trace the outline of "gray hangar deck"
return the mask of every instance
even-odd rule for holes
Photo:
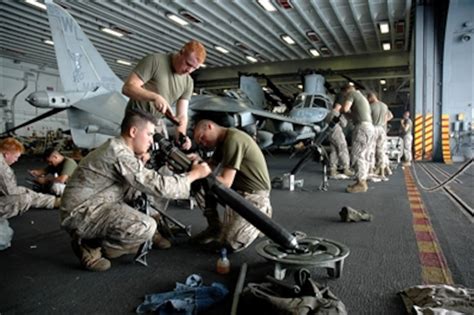
[[[430,163],[416,163],[414,167],[403,169],[399,166],[387,182],[369,183],[369,192],[362,194],[351,194],[344,192],[348,180],[330,180],[329,192],[317,190],[321,179],[321,166],[310,162],[296,177],[304,179],[304,187],[291,191],[274,189],[271,196],[275,220],[290,231],[301,231],[309,235],[335,240],[349,246],[350,254],[345,260],[344,269],[341,278],[329,278],[324,269],[312,268],[314,279],[320,283],[328,285],[334,294],[342,300],[350,314],[405,314],[401,298],[396,293],[414,285],[430,283],[458,284],[474,288],[474,256],[471,251],[474,238],[473,215],[465,212],[442,190],[427,192],[414,184],[417,177],[424,186],[432,187],[437,184],[422,168],[427,167],[442,181],[461,166]],[[12,247],[0,252],[0,314],[132,314],[146,294],[172,291],[176,282],[184,282],[187,276],[194,273],[201,275],[206,285],[216,282],[224,283],[231,292],[226,299],[207,310],[204,314],[229,314],[232,296],[242,263],[247,262],[248,270],[246,281],[259,282],[264,280],[264,276],[273,272],[273,267],[255,252],[254,246],[263,239],[257,240],[248,250],[230,255],[231,274],[219,275],[214,270],[218,254],[202,250],[180,238],[169,250],[153,250],[148,257],[148,268],[132,262],[132,257],[122,257],[112,261],[112,268],[103,274],[83,271],[71,249],[69,236],[60,228],[57,210],[36,209],[9,220],[15,232]],[[472,210],[474,168],[470,167],[449,186]],[[199,209],[188,210],[174,206],[168,212],[186,224],[192,224],[192,231],[197,232],[205,227],[205,221]],[[374,215],[372,222],[341,223],[338,213],[344,205],[365,210]],[[280,176],[291,169],[298,161],[282,155],[266,156],[272,176]],[[20,184],[25,183],[28,168],[39,161],[24,157],[14,167]]]

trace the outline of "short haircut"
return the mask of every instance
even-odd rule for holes
[[[347,82],[341,89],[342,92],[346,92],[351,90],[353,89],[355,90],[354,84],[351,82]]]
[[[125,116],[122,121],[121,126],[121,134],[125,134],[133,127],[143,127],[147,121],[155,125],[157,124],[157,120],[152,114],[141,109],[131,109],[126,111]]]
[[[0,152],[17,152],[24,153],[25,149],[22,143],[11,136],[0,141]]]
[[[194,131],[198,130],[202,130],[205,129],[208,124],[218,125],[215,122],[209,119],[202,119],[198,121],[197,121],[194,126]]]
[[[59,152],[56,148],[52,147],[47,149],[46,149],[43,154],[43,159],[45,160],[49,158],[53,153],[59,153]]]
[[[182,47],[181,52],[184,54],[190,54],[194,52],[197,59],[200,64],[204,63],[204,62],[206,58],[206,51],[204,46],[199,42],[195,40],[192,40],[188,42]]]
[[[367,94],[367,98],[373,97],[378,98],[377,93],[373,91],[371,91]]]

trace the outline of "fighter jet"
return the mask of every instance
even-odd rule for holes
[[[220,124],[229,127],[237,127],[243,129],[257,137],[260,147],[265,148],[271,146],[285,146],[294,144],[300,141],[311,140],[318,134],[330,109],[332,102],[325,91],[324,84],[324,77],[318,74],[309,74],[304,77],[306,90],[297,96],[295,103],[287,107],[292,108],[287,115],[277,114],[264,109],[265,98],[279,98],[279,96],[268,96],[269,88],[259,86],[258,77],[267,77],[256,74],[239,74],[239,90],[227,91],[225,97],[219,96],[196,96],[191,99],[190,107],[194,113],[200,117],[206,117],[214,120]],[[271,89],[275,90],[273,83]]]
[[[61,81],[65,92],[38,91],[29,95],[26,100],[34,106],[42,108],[51,108],[51,110],[6,132],[10,132],[65,110],[67,113],[72,139],[77,146],[83,148],[95,148],[111,136],[118,135],[120,126],[128,100],[121,92],[123,83],[112,71],[81,29],[79,25],[67,11],[50,0],[46,1],[48,16],[56,54]],[[264,110],[265,95],[254,76],[241,76],[240,89],[244,92],[229,91],[226,97],[203,95],[192,97],[190,104],[190,118],[198,114],[229,119],[224,125],[237,127],[248,131],[252,129],[260,131],[256,135],[262,148],[272,145],[288,145],[302,140],[314,138],[319,129],[317,123],[324,120],[327,104],[323,106],[315,101],[322,98],[315,95],[321,91],[313,86],[313,91],[308,91],[301,106],[304,112],[317,103],[316,115],[301,113],[297,105],[288,117]],[[267,130],[262,129],[266,124]],[[315,85],[309,83],[304,86]],[[314,118],[307,119],[309,115]]]
[[[29,95],[26,100],[35,107],[53,109],[6,132],[10,132],[60,112],[66,110],[73,142],[80,148],[95,148],[108,138],[119,134],[119,129],[128,99],[121,92],[123,83],[113,72],[86,36],[72,16],[66,10],[49,0],[45,0],[61,81],[65,92],[38,91]]]

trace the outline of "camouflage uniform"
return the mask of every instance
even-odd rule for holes
[[[347,125],[347,120],[342,114],[339,121],[334,128],[328,138],[330,145],[329,165],[329,169],[337,169],[339,163],[338,162],[342,165],[344,169],[348,169],[350,165],[350,161],[348,148],[346,139],[343,130]]]
[[[389,111],[387,105],[382,102],[378,101],[371,104],[371,114],[373,122],[374,128],[374,134],[371,147],[370,160],[370,168],[373,169],[376,167],[380,169],[384,169],[386,165],[385,164],[386,158],[385,160],[386,152],[385,154],[386,138],[386,117]]]
[[[352,162],[356,169],[356,178],[360,181],[367,180],[369,170],[370,148],[370,144],[372,140],[374,132],[374,128],[371,122],[364,122],[356,124],[356,125],[352,135],[353,141],[351,154],[351,158]]]
[[[356,177],[359,182],[367,180],[369,168],[370,146],[374,133],[374,129],[370,112],[370,106],[366,98],[358,91],[352,91],[346,96],[346,101],[352,101],[351,112],[352,119],[355,127],[352,133],[352,138],[351,161],[356,170]]]
[[[259,236],[260,232],[257,228],[248,222],[230,207],[226,207],[223,220],[223,228],[221,237],[221,241],[230,245],[235,252],[246,248]],[[270,191],[255,191],[251,193],[245,192],[239,192],[242,196],[270,218],[272,217],[272,207],[270,201]]]
[[[405,162],[411,162],[412,160],[412,143],[413,139],[412,132],[412,126],[413,124],[410,118],[407,119],[403,119],[408,127],[406,131],[405,131],[402,126],[401,131],[401,132],[403,140],[403,158]]]
[[[64,193],[61,205],[61,225],[69,232],[82,239],[98,239],[102,241],[102,246],[120,250],[139,245],[152,238],[156,230],[156,221],[126,204],[135,198],[139,191],[158,197],[164,197],[176,199],[189,197],[190,185],[189,179],[184,175],[162,176],[152,170],[145,168],[143,164],[134,154],[121,137],[117,137],[109,140],[83,159],[70,179]]]
[[[233,128],[229,128],[225,140],[218,148],[213,158],[217,162],[222,162],[222,167],[229,167],[237,170],[232,187],[247,200],[270,218],[272,215],[272,209],[270,201],[270,180],[264,156],[257,144],[250,136],[243,132]],[[260,231],[228,206],[224,214],[223,227],[220,241],[231,246],[234,251],[242,250],[249,246],[259,235]]]
[[[17,186],[16,176],[10,166],[5,162],[3,154],[0,153],[0,219],[7,219],[22,214],[32,208],[46,208],[50,209],[54,207],[55,196],[37,193],[27,188],[21,186]]]

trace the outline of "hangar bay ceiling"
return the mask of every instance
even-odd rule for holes
[[[396,89],[404,87],[408,81],[409,69],[408,65],[412,23],[412,0],[290,0],[111,0],[74,1],[54,0],[70,12],[114,71],[124,80],[138,60],[150,52],[172,52],[178,50],[183,43],[191,39],[197,39],[205,45],[208,52],[206,67],[195,72],[196,86],[211,89],[235,87],[237,83],[237,71],[265,73],[286,93],[290,95],[298,91],[299,78],[298,71],[306,69],[330,69],[362,81],[369,88],[380,89],[380,79],[386,80],[386,85]],[[51,38],[46,11],[32,2],[44,3],[40,0],[9,0],[0,2],[1,34],[0,56],[23,62],[57,68],[54,49],[48,42]],[[339,76],[327,74],[327,79],[337,85],[346,80]],[[264,9],[265,3],[270,4],[270,8]]]

